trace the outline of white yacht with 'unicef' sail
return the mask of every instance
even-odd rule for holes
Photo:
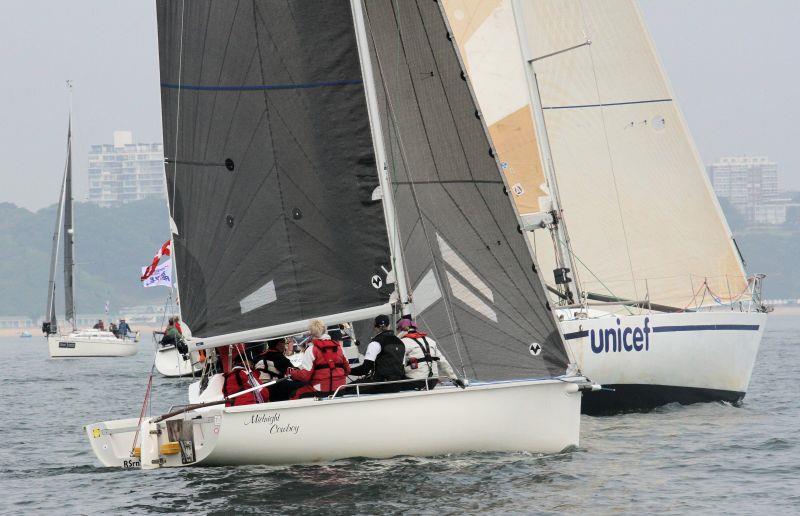
[[[442,0],[518,209],[535,248],[538,263],[555,274],[551,289],[567,344],[583,373],[609,388],[584,396],[583,409],[591,413],[647,408],[667,403],[719,400],[738,402],[745,395],[767,316],[760,302],[760,275],[747,279],[738,250],[715,198],[634,0],[585,1],[581,0]]]
[[[152,468],[191,465],[310,462],[357,456],[434,455],[467,451],[557,452],[578,445],[581,391],[593,387],[583,377],[565,376],[567,353],[527,243],[517,231],[519,220],[504,190],[505,185],[439,5],[429,1],[339,0],[316,3],[303,1],[189,2],[157,1],[164,131],[175,260],[178,264],[183,321],[192,328],[191,350],[207,349],[302,332],[315,317],[329,324],[363,320],[381,314],[413,313],[420,327],[432,335],[470,386],[369,395],[352,386],[331,397],[228,407],[213,405],[180,407],[164,415],[87,424],[86,435],[102,464],[113,466]],[[200,399],[217,399],[210,380]],[[419,429],[424,420],[426,439],[407,439]]]
[[[75,272],[74,249],[74,227],[72,185],[72,122],[70,113],[67,140],[67,156],[61,190],[52,244],[47,305],[42,329],[48,343],[49,357],[55,358],[100,357],[117,357],[134,355],[137,351],[138,334],[127,337],[119,338],[111,332],[94,329],[78,330],[75,323],[74,282]],[[59,333],[55,303],[56,295],[56,267],[62,238],[63,236],[64,270],[65,317],[72,326],[72,331],[65,333]],[[68,82],[71,94],[72,84]]]

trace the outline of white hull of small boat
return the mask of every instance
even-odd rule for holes
[[[473,385],[464,390],[453,387],[440,387],[433,390],[357,396],[320,400],[309,399],[225,408],[211,407],[189,412],[158,423],[147,417],[140,426],[141,458],[131,456],[138,420],[134,418],[86,425],[85,430],[94,452],[105,466],[154,468],[193,465],[279,464],[308,463],[355,457],[386,458],[403,455],[429,456],[476,451],[555,453],[578,446],[582,378],[527,380]]]
[[[562,327],[566,342],[582,373],[608,390],[588,393],[583,402],[583,412],[591,414],[611,413],[630,410],[644,410],[668,403],[689,403],[711,401],[740,402],[746,394],[766,321],[766,314],[753,312],[705,312],[655,313],[639,315],[616,315],[591,311],[590,318],[563,320]]]
[[[162,346],[158,345],[155,358],[155,365],[158,372],[165,377],[178,377],[191,376],[202,371],[202,363],[198,361],[196,353],[192,353],[192,356],[185,358],[180,354],[175,346]]]
[[[67,335],[51,335],[47,337],[50,358],[93,357],[117,357],[132,356],[138,352],[138,342],[133,339],[121,339],[116,337],[111,332],[96,330],[85,330],[71,333]]]

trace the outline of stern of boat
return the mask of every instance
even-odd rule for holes
[[[133,444],[137,428],[138,418],[130,418],[89,424],[83,427],[87,438],[96,456],[105,467],[138,468],[141,464],[138,444],[135,448]]]

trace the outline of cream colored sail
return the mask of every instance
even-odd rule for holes
[[[517,207],[521,214],[541,212],[544,207],[539,205],[549,196],[537,144],[529,94],[510,2],[506,0],[443,0],[443,5],[480,105],[480,109],[504,168]]]
[[[717,303],[703,285],[723,300],[740,296],[748,284],[729,231],[635,3],[631,0],[548,0],[522,1],[512,7],[512,0],[461,1],[445,0],[447,12],[501,160],[514,164],[506,149],[516,146],[512,138],[493,128],[489,114],[510,112],[519,84],[527,89],[520,49],[511,49],[514,43],[521,44],[533,58],[563,209],[583,290],[591,292],[682,307]],[[544,268],[553,264],[553,246],[548,233],[535,234],[537,257]],[[514,15],[523,27],[525,41],[518,41]],[[506,42],[508,56],[503,60],[496,49],[500,42]],[[533,181],[541,181],[540,167],[536,167]],[[527,205],[517,203],[523,213]]]

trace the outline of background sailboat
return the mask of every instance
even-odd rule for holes
[[[503,161],[518,208],[529,229],[548,225],[552,231],[532,234],[537,258],[546,270],[557,271],[551,285],[556,301],[571,308],[559,312],[567,341],[583,373],[616,390],[590,394],[583,403],[586,411],[643,408],[674,401],[741,400],[746,391],[765,321],[758,299],[760,277],[748,281],[736,248],[634,1],[628,0],[601,2],[488,0],[480,2],[443,1],[475,84],[476,94]]]
[[[119,420],[86,425],[87,436],[103,464],[125,466],[139,432],[142,467],[218,464],[306,462],[354,456],[385,457],[403,454],[425,455],[476,450],[556,452],[578,444],[581,378],[562,378],[569,360],[527,244],[517,231],[519,221],[505,192],[503,180],[438,4],[432,2],[339,0],[324,2],[158,2],[158,11],[165,149],[174,150],[167,169],[184,320],[192,329],[191,349],[203,349],[303,332],[312,317],[333,324],[389,313],[411,312],[473,384],[464,390],[453,387],[378,395],[354,395],[192,411],[172,417]],[[403,439],[425,420],[427,439]],[[354,430],[373,437],[366,442],[350,438]]]
[[[51,358],[111,356],[131,356],[139,350],[135,341],[139,338],[117,338],[112,332],[93,329],[79,330],[76,326],[74,295],[75,262],[74,257],[74,223],[72,189],[72,120],[70,111],[67,139],[67,154],[52,245],[47,306],[42,330],[46,337]],[[63,237],[64,272],[65,319],[71,326],[71,332],[60,333],[57,322],[55,302],[56,286],[56,265]],[[72,84],[68,82],[71,93]]]

